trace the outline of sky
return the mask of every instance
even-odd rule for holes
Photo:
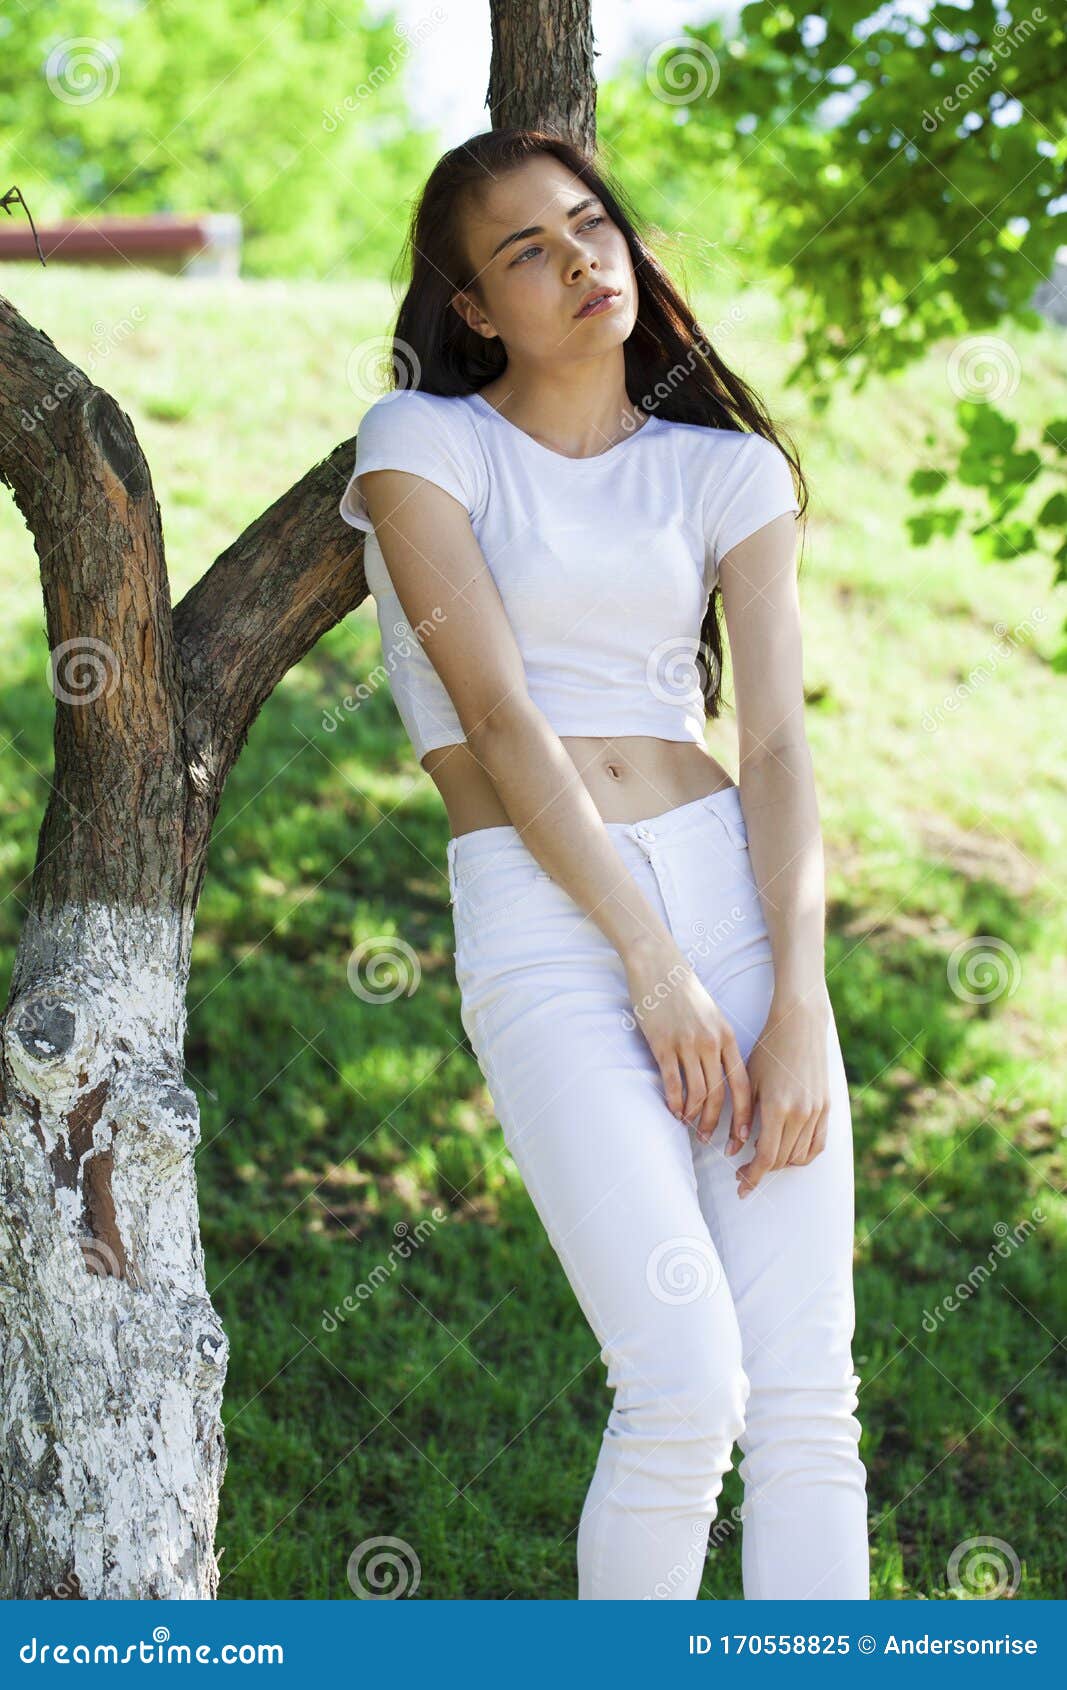
[[[390,12],[414,31],[439,9],[446,15],[432,32],[430,51],[413,53],[406,71],[406,84],[416,120],[439,128],[442,147],[453,146],[470,135],[492,126],[484,101],[488,84],[491,40],[488,0],[392,0],[392,4],[368,7],[368,16],[380,17]],[[683,33],[682,24],[704,24],[710,17],[738,11],[740,7],[713,0],[592,0],[596,77],[601,82],[614,73],[621,61],[629,54]]]

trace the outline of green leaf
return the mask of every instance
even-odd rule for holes
[[[908,488],[910,492],[918,496],[935,496],[947,484],[948,478],[945,473],[937,469],[916,469],[908,480]]]
[[[1059,492],[1050,497],[1037,515],[1036,520],[1040,525],[1060,527],[1067,525],[1067,493]]]
[[[1021,555],[1034,549],[1036,541],[1035,531],[1029,523],[1021,520],[977,530],[974,539],[980,556],[986,561],[1014,561]]]

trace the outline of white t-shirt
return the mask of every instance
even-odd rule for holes
[[[541,445],[476,393],[454,397],[401,388],[372,403],[358,428],[354,469],[339,507],[345,522],[368,533],[363,557],[367,584],[376,601],[385,664],[393,697],[418,759],[434,748],[465,741],[465,734],[446,689],[408,623],[394,590],[357,482],[361,473],[389,467],[412,472],[441,486],[464,506],[500,594],[523,659],[529,696],[560,736],[647,736],[704,743],[705,714],[698,667],[700,629],[724,553],[779,514],[799,508],[788,460],[775,444],[757,435],[667,420],[653,414],[621,442],[595,456],[573,459]]]

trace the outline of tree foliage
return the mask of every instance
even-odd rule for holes
[[[824,407],[842,379],[858,389],[872,374],[897,371],[938,343],[949,342],[946,375],[961,435],[954,461],[916,471],[911,491],[925,502],[909,521],[916,544],[953,531],[966,515],[962,504],[942,505],[931,497],[967,490],[966,511],[982,558],[1004,560],[1051,546],[1057,585],[1067,581],[1067,416],[1051,416],[1039,440],[1022,441],[1002,408],[1025,376],[1011,330],[1044,324],[1031,303],[1036,289],[1052,272],[1067,209],[1067,35],[1063,10],[1049,5],[1012,13],[986,0],[946,8],[888,4],[874,12],[859,0],[805,9],[783,4],[749,4],[730,36],[717,21],[694,35],[694,77],[704,61],[703,90],[684,106],[685,127],[700,154],[748,180],[759,200],[758,233],[762,260],[777,278],[802,352],[789,378],[810,388],[815,407]]]

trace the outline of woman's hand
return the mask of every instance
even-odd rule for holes
[[[810,1163],[825,1147],[830,1100],[826,1031],[830,1005],[822,995],[814,999],[785,1005],[773,1001],[767,1021],[749,1056],[748,1073],[752,1085],[753,1107],[759,1106],[760,1124],[755,1157],[735,1170],[741,1198],[750,1193],[769,1170]]]
[[[654,947],[631,956],[625,964],[634,1014],[662,1075],[667,1104],[677,1118],[686,1120],[703,1142],[712,1138],[725,1102],[725,1082],[729,1082],[733,1113],[731,1145],[742,1127],[747,1131],[752,1119],[752,1088],[732,1027],[677,947]]]

